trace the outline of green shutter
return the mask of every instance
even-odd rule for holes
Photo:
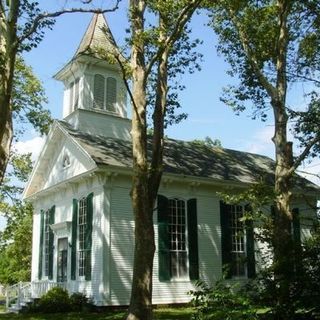
[[[256,275],[255,264],[255,260],[254,239],[254,234],[253,221],[251,218],[250,220],[246,220],[246,241],[247,261],[247,274],[248,278],[254,278]],[[249,207],[251,206],[246,206],[245,209],[246,212],[250,212],[253,210]]]
[[[230,205],[225,204],[223,201],[220,201],[220,214],[221,236],[221,247],[222,263],[223,271],[226,272],[224,275],[226,279],[228,279],[232,277],[232,254],[231,256],[232,243],[230,226],[231,222]]]
[[[199,280],[199,271],[198,248],[198,238],[197,207],[197,199],[189,199],[187,203],[188,215],[187,219],[188,227],[188,238],[189,260],[189,276],[190,280]]]
[[[92,230],[93,210],[93,193],[92,193],[88,195],[86,199],[87,203],[87,219],[85,233],[85,247],[86,253],[85,276],[85,280],[91,280],[91,258],[92,238]]]
[[[44,232],[44,212],[45,211],[41,210],[40,215],[40,231],[39,248],[39,255],[38,272],[38,278],[40,281],[42,277],[43,261],[43,250]]]
[[[53,279],[53,265],[54,247],[54,234],[50,227],[49,234],[49,244],[48,242],[49,248],[49,261],[48,279],[51,280]],[[55,223],[55,206],[51,206],[53,207],[49,210],[49,225],[51,225]]]
[[[71,249],[71,280],[76,280],[76,273],[77,255],[77,228],[78,220],[77,222],[78,214],[78,201],[77,199],[73,199],[73,205],[72,224],[72,230]]]
[[[164,281],[169,281],[171,277],[170,266],[170,254],[169,245],[170,243],[168,225],[168,199],[164,196],[158,195],[157,201],[158,209],[158,248],[159,270],[159,281],[163,282]]]

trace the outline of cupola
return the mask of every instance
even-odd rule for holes
[[[120,67],[117,63],[111,63],[109,59],[105,59],[106,53],[113,53],[118,52],[118,48],[116,44],[107,22],[103,14],[94,14],[94,15],[86,31],[74,56],[54,77],[55,79],[64,82],[63,119],[73,125],[75,128],[100,134],[99,127],[95,120],[98,116],[101,122],[104,117],[104,126],[112,120],[118,124],[123,122],[119,118],[127,120],[126,99],[126,88],[122,79]],[[92,132],[97,128],[98,132]],[[125,135],[127,138],[128,134],[126,131]],[[101,128],[103,133],[104,128]]]

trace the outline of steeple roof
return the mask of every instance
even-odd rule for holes
[[[95,56],[99,58],[99,54],[96,52],[98,48],[102,48],[108,51],[112,51],[117,50],[117,46],[110,29],[104,15],[99,13],[94,15],[84,35],[76,52],[74,56],[75,57],[82,54],[90,54]]]

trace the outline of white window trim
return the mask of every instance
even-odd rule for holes
[[[84,274],[82,275],[80,275],[80,227],[79,221],[80,215],[80,202],[83,201],[85,202],[86,206],[85,205],[86,210],[87,210],[86,196],[83,196],[79,198],[78,203],[77,228],[77,251],[76,274],[76,278],[81,281],[84,280],[85,280],[85,259],[84,262]],[[88,211],[85,211],[85,220],[86,218],[87,212]],[[85,230],[84,232],[84,242],[85,240]],[[81,251],[85,252],[85,250],[81,250]]]
[[[118,98],[118,87],[119,83],[117,78],[114,76],[109,75],[107,76],[103,74],[99,73],[94,73],[93,75],[92,100],[92,109],[95,110],[102,112],[110,113],[116,115],[118,114],[117,110]],[[95,107],[95,97],[94,93],[95,85],[95,78],[96,74],[104,78],[104,83],[103,108]],[[114,79],[116,88],[115,96],[116,98],[114,109],[115,110],[108,110],[107,107],[107,99],[108,87],[107,89],[108,84],[108,80],[109,78]]]
[[[185,233],[186,261],[186,275],[184,276],[179,277],[173,276],[171,274],[170,282],[188,282],[190,281],[189,272],[189,252],[188,233],[188,204],[186,199],[179,197],[171,197],[167,199],[170,203],[170,200],[183,201],[185,205],[184,204],[185,214]],[[171,250],[171,238],[170,241],[170,251],[169,249],[170,255],[170,260],[171,258],[171,252],[175,251],[176,250]],[[171,260],[170,262],[170,269],[171,267]]]
[[[233,251],[231,247],[231,254],[236,253],[244,253],[245,260],[247,257],[247,237],[245,225],[245,222],[241,222],[243,223],[243,231],[242,229],[243,235],[243,243],[244,249],[242,252],[234,251]],[[247,279],[248,272],[248,268],[247,263],[244,263],[244,275],[232,275],[232,279],[236,280]],[[245,213],[245,209],[244,205],[240,205],[231,205],[231,207],[237,207],[237,206],[241,207],[242,213],[243,214]],[[233,234],[231,231],[231,236],[232,238]],[[233,213],[231,208],[231,214]],[[232,243],[232,239],[231,237],[231,241]],[[232,244],[233,246],[233,243]]]

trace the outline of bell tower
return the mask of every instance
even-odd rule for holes
[[[77,129],[92,134],[111,136],[128,139],[130,136],[129,132],[130,122],[127,118],[126,93],[126,88],[122,79],[120,67],[117,63],[110,63],[110,59],[104,57],[109,53],[114,53],[119,51],[107,22],[103,14],[94,14],[90,23],[73,57],[53,78],[63,82],[64,86],[63,113],[63,120],[67,121]]]

